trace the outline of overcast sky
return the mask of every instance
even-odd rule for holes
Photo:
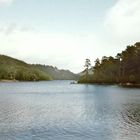
[[[39,63],[43,64],[56,66],[61,69],[68,69],[74,72],[80,72],[83,68],[84,62],[86,58],[90,58],[93,65],[95,59],[107,55],[105,56],[115,55],[125,49],[127,45],[131,45],[140,40],[140,0],[0,0],[0,53],[14,57],[25,61],[29,63]]]

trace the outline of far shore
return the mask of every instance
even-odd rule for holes
[[[11,80],[1,79],[0,82],[20,82],[17,80]]]
[[[134,88],[132,87],[140,88],[140,82],[139,84],[137,83],[138,84],[132,83],[121,83],[119,85],[124,87],[128,87],[132,88],[130,87]]]
[[[94,82],[84,82],[74,81],[69,84],[91,84],[95,85],[93,84],[98,85],[116,85],[124,87],[133,88],[140,88],[140,82],[139,84],[137,83],[138,84],[134,83],[110,83],[100,82],[102,83]],[[13,79],[14,80],[1,79],[0,82],[12,83],[13,82],[38,82],[36,81],[21,81]]]
[[[78,84],[91,84],[95,85],[93,84],[98,85],[116,85],[124,87],[129,87],[127,88],[131,87],[130,88],[132,87],[133,88],[140,88],[140,82],[139,84],[137,83],[112,83],[98,82],[79,82],[78,80]]]
[[[52,80],[29,80],[31,81],[27,80],[15,80],[14,78],[14,80],[0,79],[0,82],[10,83],[15,82],[35,82],[48,81],[54,81]],[[76,84],[76,82],[72,82],[74,83],[70,83],[72,84]],[[59,79],[58,78],[58,80],[59,80]],[[63,79],[62,80],[63,82]],[[67,80],[68,80],[68,79],[67,78]]]

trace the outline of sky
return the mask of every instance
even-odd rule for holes
[[[125,49],[127,45],[132,45],[136,43],[134,42],[140,41],[140,0],[72,0],[0,0],[0,54],[4,54],[13,57],[26,61],[27,63],[31,63],[35,64],[37,63],[56,66],[60,69],[68,69],[76,73],[81,72],[84,68],[84,63],[86,58],[90,59],[93,66],[96,58],[102,58],[102,56],[114,56],[118,53]]]

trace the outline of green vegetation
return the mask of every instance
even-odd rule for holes
[[[77,80],[79,76],[73,73],[68,70],[60,70],[55,67],[51,66],[49,66],[38,64],[34,65],[28,64],[22,61],[12,58],[8,56],[2,55],[0,55],[0,80],[11,80],[28,81],[32,81],[49,80]]]
[[[135,45],[127,46],[126,50],[125,50],[120,53],[118,53],[116,57],[111,57],[113,56],[107,57],[105,56],[101,59],[103,60],[96,59],[95,64],[96,65],[92,68],[93,74],[88,76],[89,78],[87,79],[85,75],[81,76],[79,80],[79,83],[112,83],[119,83],[124,84],[129,83],[136,84],[140,84],[140,42],[137,42]]]
[[[68,70],[60,70],[56,67],[45,65],[35,64],[37,65],[32,65],[33,67],[38,69],[44,72],[44,73],[48,73],[52,78],[52,79],[57,80],[78,80],[79,76],[78,75],[73,73]]]
[[[91,65],[90,59],[86,59],[85,64],[84,68],[85,67],[86,67],[85,72],[86,72],[85,77],[86,81],[90,80],[89,79],[88,77],[89,73],[89,68]]]
[[[31,81],[46,80],[50,80],[51,78],[48,74],[43,72],[44,71],[41,71],[22,61],[3,55],[0,55],[0,79],[3,80],[1,79],[12,80],[27,81]]]

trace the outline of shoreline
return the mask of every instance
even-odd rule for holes
[[[95,82],[76,82],[79,84],[89,84],[102,85],[119,85],[117,86],[132,88],[130,87],[135,88],[140,88],[140,83],[137,83],[137,84],[126,82],[128,83],[109,83],[101,82],[103,83]]]
[[[9,83],[16,82],[20,82],[17,80],[11,80],[3,79],[1,80],[0,81],[1,82],[5,82]]]
[[[126,82],[128,83],[105,83],[91,82],[80,82],[76,81],[78,82],[72,82],[69,84],[87,84],[100,85],[117,85],[122,87],[135,88],[140,88],[140,83],[138,84],[137,82],[137,84]],[[1,79],[0,82],[10,83],[17,82],[39,82],[37,81],[25,81],[13,80]],[[46,80],[44,81],[49,81],[47,80]]]
[[[57,81],[55,80],[35,80],[37,81],[33,80],[28,81],[30,80],[13,80],[1,79],[0,82],[10,83],[17,82],[36,82],[49,81]],[[68,80],[69,82],[68,78],[67,80],[62,79],[61,81],[67,81]],[[69,80],[71,81],[73,80]],[[75,82],[74,84],[76,84]],[[57,78],[57,80],[58,80],[58,79]]]
[[[119,85],[123,87],[129,87],[132,88],[130,87],[134,88],[132,87],[136,88],[140,88],[140,82],[139,84],[129,83],[120,83]]]

